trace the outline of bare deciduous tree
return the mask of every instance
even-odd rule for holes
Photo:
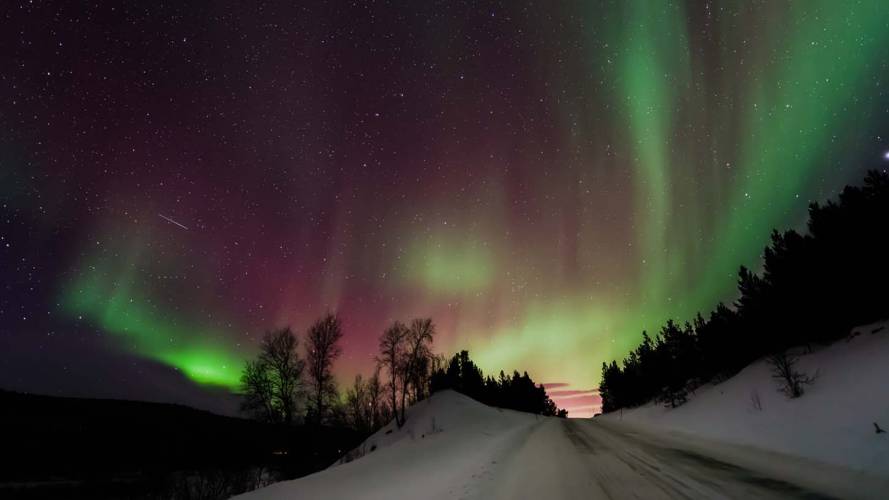
[[[805,391],[804,386],[813,384],[817,377],[817,372],[815,376],[811,376],[797,370],[798,357],[785,351],[779,353],[770,355],[767,359],[772,368],[772,378],[778,381],[780,391],[790,398],[797,398],[803,395]]]
[[[243,397],[241,404],[241,410],[251,415],[258,420],[269,422],[277,421],[274,400],[274,390],[271,377],[266,365],[259,361],[248,361],[241,375],[241,385]]]
[[[268,332],[264,335],[261,345],[261,350],[258,360],[247,362],[241,377],[242,390],[245,395],[241,408],[262,420],[292,424],[301,394],[304,365],[297,352],[298,340],[289,327],[278,330]]]
[[[368,393],[368,384],[364,381],[362,376],[357,374],[352,387],[347,390],[346,395],[346,407],[348,420],[351,427],[362,433],[366,433],[371,429],[372,423],[372,408],[370,407]]]
[[[307,361],[312,392],[312,404],[311,409],[313,420],[319,424],[323,421],[329,401],[336,398],[336,387],[332,372],[333,362],[341,355],[342,350],[338,343],[342,337],[342,332],[340,322],[337,316],[332,313],[328,313],[311,326],[307,334]]]
[[[413,320],[406,334],[405,350],[401,364],[402,374],[401,378],[402,382],[401,403],[400,410],[402,423],[406,420],[405,412],[406,406],[406,398],[411,388],[415,390],[415,400],[420,399],[425,392],[425,384],[428,379],[433,355],[431,350],[435,329],[431,319],[418,319]]]
[[[388,415],[384,407],[384,387],[380,380],[379,371],[378,367],[368,381],[366,385],[368,403],[371,409],[371,429],[378,429],[387,423],[388,419]]]
[[[379,343],[380,355],[376,358],[379,369],[385,369],[389,376],[389,380],[386,385],[390,396],[390,408],[396,420],[396,424],[400,427],[404,422],[398,411],[398,393],[400,376],[402,372],[401,368],[403,363],[405,347],[405,342],[408,330],[403,323],[396,321],[382,333]]]
[[[385,330],[379,341],[380,354],[377,358],[378,370],[385,369],[389,379],[386,385],[391,411],[399,427],[403,425],[406,419],[406,407],[410,398],[412,403],[427,396],[428,384],[432,369],[436,360],[431,350],[435,329],[431,319],[414,319],[409,328],[398,320]]]

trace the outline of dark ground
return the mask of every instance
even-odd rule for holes
[[[348,429],[300,426],[285,427],[218,415],[179,405],[128,401],[53,397],[0,391],[0,498],[222,498],[276,480],[299,477],[327,467],[343,453],[360,443],[361,436]]]

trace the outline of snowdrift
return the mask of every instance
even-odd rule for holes
[[[889,431],[889,322],[856,328],[849,337],[812,353],[799,349],[799,369],[817,377],[814,385],[806,386],[806,393],[798,399],[788,399],[778,391],[769,366],[764,360],[751,364],[735,376],[721,383],[699,388],[684,405],[672,410],[655,404],[605,415],[601,418],[639,425],[650,430],[676,431],[728,443],[745,445],[807,458],[889,478],[889,433],[875,433],[874,421]]]
[[[357,450],[359,457],[347,463],[338,463],[323,471],[297,480],[281,482],[239,497],[252,500],[275,499],[359,498],[366,499],[418,498],[438,499],[455,498],[476,492],[477,478],[491,468],[492,457],[500,456],[515,434],[538,422],[539,416],[489,407],[453,391],[443,391],[408,408],[406,424],[399,430],[393,421],[367,439]]]

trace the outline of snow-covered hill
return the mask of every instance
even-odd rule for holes
[[[444,391],[409,408],[407,423],[400,429],[391,423],[370,437],[359,447],[366,456],[347,463],[337,464],[326,470],[294,481],[285,481],[243,496],[252,500],[285,498],[290,499],[351,498],[391,500],[402,498],[446,499],[477,495],[478,477],[485,475],[492,465],[493,458],[502,455],[513,441],[514,436],[543,418],[529,414],[491,408],[453,391]]]
[[[806,393],[798,399],[788,399],[776,390],[770,367],[764,360],[751,364],[735,376],[719,384],[699,388],[685,405],[670,410],[657,403],[600,417],[638,425],[643,428],[678,431],[728,443],[742,444],[803,457],[889,477],[889,433],[876,434],[874,422],[889,431],[889,324],[883,323],[858,328],[846,339],[808,354],[800,349],[799,369],[818,377],[814,384],[806,387]]]

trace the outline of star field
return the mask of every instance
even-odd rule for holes
[[[372,368],[379,334],[393,320],[429,315],[438,324],[437,352],[468,349],[486,372],[522,369],[560,391],[557,403],[577,416],[594,412],[600,362],[617,357],[669,317],[683,321],[732,297],[738,265],[755,263],[771,229],[802,225],[809,201],[826,199],[884,157],[889,109],[889,11],[883,1],[746,2],[629,0],[586,2],[216,2],[201,4],[125,2],[82,6],[60,2],[7,2],[0,10],[0,345],[0,387],[42,392],[172,400],[213,408],[216,394],[236,386],[242,362],[254,355],[263,330],[289,324],[300,332],[327,310],[336,310],[344,320],[344,355],[337,369],[341,384]]]

